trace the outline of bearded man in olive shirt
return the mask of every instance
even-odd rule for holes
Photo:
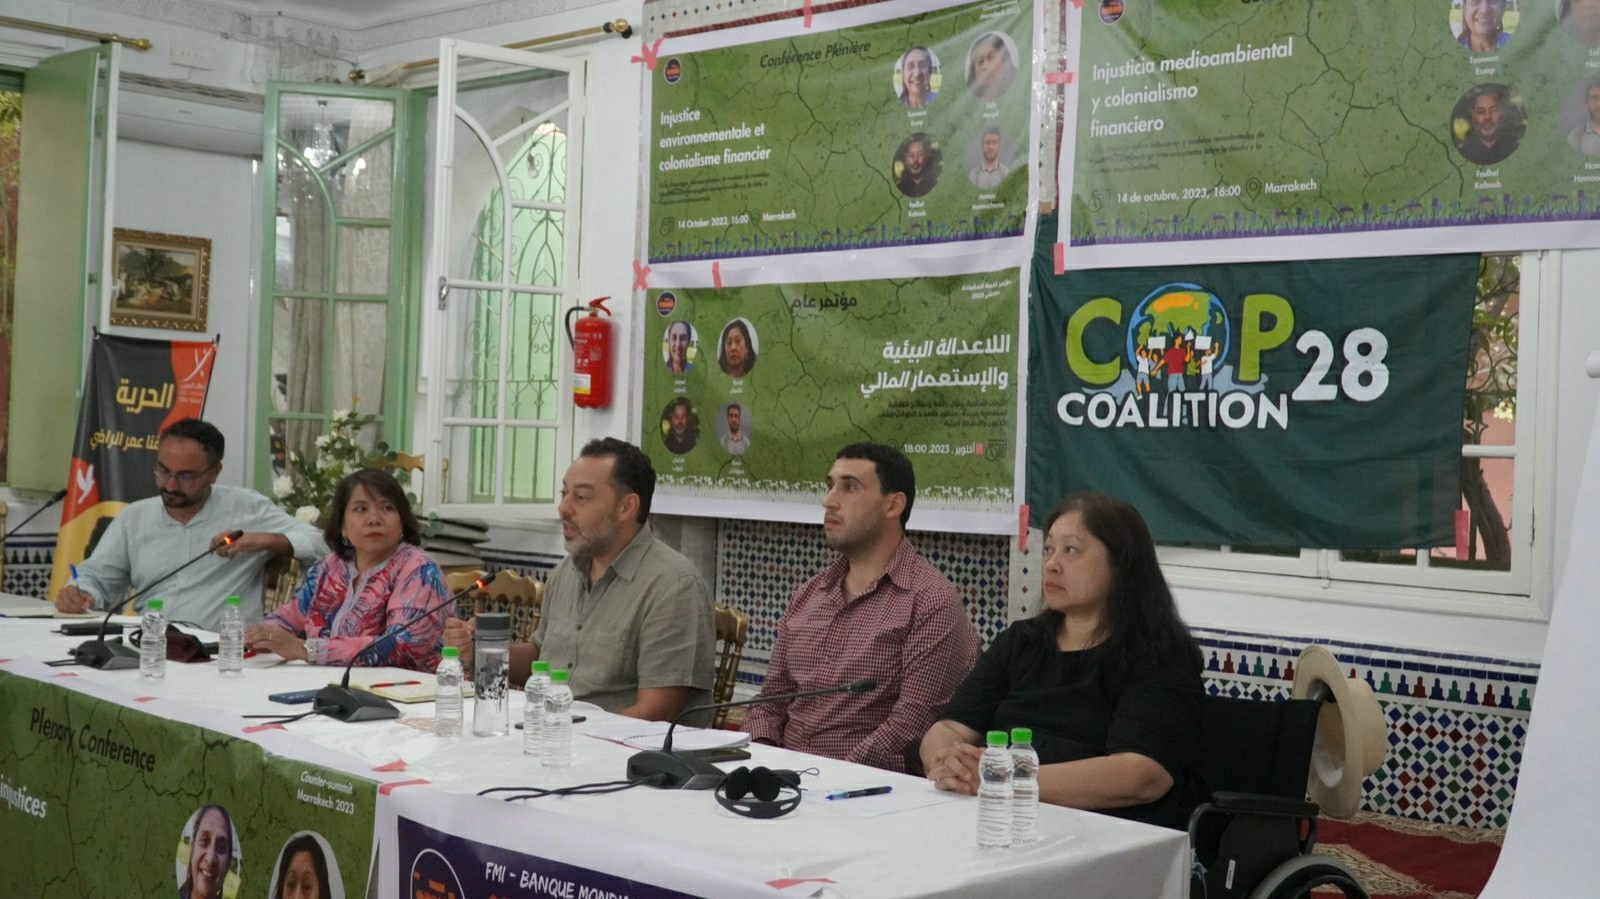
[[[550,575],[542,602],[541,618],[532,643],[512,643],[510,654],[511,682],[524,683],[533,660],[544,659],[555,669],[568,669],[574,698],[594,703],[611,712],[648,720],[671,720],[686,708],[708,702],[714,675],[714,629],[710,591],[688,559],[654,537],[647,518],[656,477],[650,461],[637,447],[612,437],[589,442],[564,476],[559,511],[568,555]],[[445,628],[445,644],[460,647],[464,665],[470,665],[472,625],[452,619]]]

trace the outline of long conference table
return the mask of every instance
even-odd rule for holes
[[[975,845],[976,799],[937,792],[923,779],[756,744],[750,760],[728,764],[803,770],[804,799],[792,814],[771,820],[744,819],[720,807],[711,792],[634,788],[604,795],[547,797],[510,802],[475,795],[490,786],[555,787],[622,779],[631,748],[588,735],[629,720],[578,704],[588,721],[575,725],[573,767],[551,771],[523,754],[520,729],[496,738],[471,736],[472,700],[466,701],[467,736],[443,739],[428,729],[432,703],[402,705],[399,720],[352,724],[314,716],[280,726],[242,717],[305,711],[269,701],[268,693],[323,687],[339,670],[268,658],[252,660],[241,676],[224,677],[212,663],[169,663],[164,680],[140,679],[136,670],[104,671],[42,664],[65,658],[83,638],[60,636],[52,619],[0,618],[0,729],[0,776],[17,771],[0,782],[0,846],[11,845],[27,812],[48,804],[40,760],[6,746],[63,744],[57,767],[71,767],[54,810],[37,817],[77,845],[114,809],[115,832],[136,839],[141,819],[127,814],[129,794],[167,808],[199,809],[211,791],[234,790],[233,818],[246,854],[231,873],[229,897],[265,896],[277,878],[273,855],[292,832],[373,828],[371,859],[338,857],[350,895],[431,897],[803,896],[1146,897],[1187,895],[1189,859],[1183,833],[1048,805],[1041,807],[1039,842],[1006,850],[981,850]],[[166,854],[183,815],[150,837],[161,878],[182,878],[197,810],[179,838],[176,862]],[[892,786],[887,795],[826,802],[823,792],[868,786]],[[416,676],[400,669],[364,669],[361,674],[401,682]],[[80,849],[71,862],[91,871],[97,863],[92,850]],[[332,819],[324,825],[296,822],[301,810]],[[56,866],[60,859],[23,856],[21,865]],[[511,720],[521,721],[522,697],[512,693]],[[153,723],[162,725],[161,736],[139,737]],[[273,838],[253,846],[248,830]],[[22,883],[46,882],[44,870]],[[101,894],[93,888],[59,895]]]

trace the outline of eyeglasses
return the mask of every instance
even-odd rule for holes
[[[180,485],[187,488],[212,471],[217,466],[213,465],[202,470],[193,472],[172,472],[158,462],[154,467],[153,472],[158,484],[164,484],[173,479],[177,480]]]

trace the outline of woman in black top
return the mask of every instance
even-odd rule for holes
[[[973,795],[978,787],[977,766],[985,731],[1031,726],[1040,760],[1040,800],[1182,829],[1199,797],[1193,767],[1200,734],[1203,693],[1200,649],[1179,617],[1156,558],[1154,544],[1142,516],[1129,503],[1100,493],[1070,495],[1053,510],[1045,526],[1043,591],[1046,610],[1032,619],[1013,624],[996,638],[920,744],[923,768],[938,788]]]

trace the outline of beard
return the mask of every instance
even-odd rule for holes
[[[164,507],[170,509],[182,509],[198,507],[204,503],[209,493],[209,488],[193,495],[175,491],[162,490],[160,494]]]
[[[596,524],[586,531],[580,531],[573,537],[564,541],[565,547],[569,554],[580,557],[591,558],[614,542],[620,530],[616,522],[608,518]],[[566,525],[577,528],[576,522],[564,521]]]

